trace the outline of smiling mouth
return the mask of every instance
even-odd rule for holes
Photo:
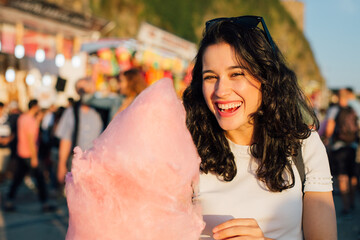
[[[221,104],[217,103],[216,105],[220,112],[227,113],[232,113],[239,109],[241,107],[242,103],[237,103]]]

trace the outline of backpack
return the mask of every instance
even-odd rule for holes
[[[73,106],[74,122],[74,131],[72,137],[72,148],[73,150],[75,146],[77,146],[78,135],[79,129],[79,118],[81,103],[81,101],[76,101]]]
[[[302,187],[302,191],[304,196],[305,178],[306,180],[305,167],[305,166],[302,154],[302,147],[300,146],[297,151],[297,155],[296,156],[292,156],[292,161],[294,162],[297,169],[299,173],[301,181]]]
[[[359,131],[358,120],[357,116],[355,112],[352,108],[348,106],[349,107],[340,107],[339,111],[335,119],[335,123],[334,140],[337,141],[339,140],[349,144],[358,141],[358,133]]]

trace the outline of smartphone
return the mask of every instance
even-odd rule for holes
[[[230,215],[203,215],[203,219],[206,224],[205,228],[202,233],[200,237],[201,240],[210,240],[214,239],[212,238],[213,234],[212,229],[216,226],[220,224],[229,220],[233,219],[234,217]]]

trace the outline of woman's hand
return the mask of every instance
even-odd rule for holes
[[[213,236],[214,239],[229,239],[234,240],[239,239],[264,240],[268,239],[269,240],[269,238],[265,238],[263,233],[255,219],[251,219],[241,218],[239,219],[232,219],[225,222],[215,227],[213,230],[214,235]]]

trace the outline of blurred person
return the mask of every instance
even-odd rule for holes
[[[359,134],[358,118],[353,108],[349,106],[349,100],[352,94],[348,89],[343,88],[338,91],[338,97],[339,101],[337,105],[330,107],[328,111],[327,122],[325,133],[325,142],[327,143],[330,150],[330,164],[333,175],[337,177],[340,192],[342,199],[343,208],[341,213],[344,216],[348,215],[355,206],[355,191],[357,183],[356,162],[356,150],[358,146]]]
[[[62,190],[58,187],[60,187],[57,177],[58,162],[59,150],[60,139],[54,134],[56,130],[62,115],[65,111],[65,107],[60,107],[56,108],[58,109],[54,112],[54,121],[53,126],[50,133],[50,153],[51,165],[49,169],[50,173],[49,171],[51,182],[52,188],[55,190]]]
[[[53,166],[55,161],[57,164],[57,160],[53,159],[51,153],[53,141],[53,130],[55,122],[55,112],[57,111],[57,107],[55,105],[51,105],[48,109],[43,109],[44,115],[40,124],[39,150],[39,158],[44,164],[47,178],[51,180],[52,186],[57,186],[56,182],[52,182],[54,179]]]
[[[360,118],[360,102],[357,98],[355,94],[353,89],[349,87],[347,88],[346,89],[348,93],[348,105],[353,108],[358,117],[359,120]]]
[[[353,108],[357,115],[358,119],[358,124],[360,127],[360,102],[353,90],[352,88],[347,88],[347,89],[349,93],[349,98],[348,102],[349,106]],[[357,183],[358,189],[360,192],[360,183],[359,185],[360,177],[360,145],[357,146],[356,157],[356,167]]]
[[[7,168],[9,162],[11,158],[11,154],[10,143],[13,139],[14,135],[12,131],[7,112],[5,111],[5,107],[4,103],[0,102],[0,184],[4,181]]]
[[[65,110],[60,119],[55,131],[55,136],[60,139],[59,146],[57,177],[60,184],[64,183],[66,173],[71,167],[71,151],[75,146],[79,146],[82,150],[86,150],[92,146],[92,141],[99,136],[103,129],[103,124],[100,115],[91,107],[83,102],[83,95],[89,91],[90,85],[90,79],[86,78],[82,78],[77,81],[75,86],[77,94],[80,96],[80,100],[74,103],[74,105]]]
[[[17,121],[21,114],[22,113],[19,108],[17,101],[11,101],[8,105],[9,113],[8,111],[8,116],[11,129],[12,133],[13,133],[13,137],[9,144],[11,151],[11,159],[8,165],[9,172],[8,170],[9,179],[10,178],[12,178],[15,170],[16,169],[17,159]]]
[[[133,68],[128,70],[121,73],[118,77],[118,95],[105,97],[99,97],[95,94],[87,94],[85,102],[90,105],[101,109],[105,109],[109,110],[108,123],[113,119],[115,115],[122,111],[131,104],[135,97],[147,87],[145,79],[143,74],[139,68]]]
[[[57,110],[57,109],[55,105],[51,105],[48,109],[44,109],[43,112],[43,118],[42,118],[40,126],[41,140],[43,142],[45,146],[48,146],[50,143],[50,137],[51,131],[53,127],[55,119],[55,113]]]
[[[128,107],[140,92],[144,90],[147,87],[143,73],[138,69],[136,68],[135,68],[127,70],[119,75],[119,93],[126,97],[123,100],[121,105],[117,111],[114,116]]]
[[[325,134],[326,127],[327,121],[327,109],[325,108],[320,108],[319,112],[322,117],[321,121],[319,118],[319,127],[318,131],[319,135],[324,142]]]
[[[295,73],[288,67],[279,49],[273,41],[262,17],[254,16],[240,16],[240,17],[212,19],[206,22],[205,29],[195,61],[191,83],[183,94],[183,102],[187,114],[186,123],[201,158],[199,191],[193,198],[201,203],[204,220],[208,223],[203,234],[209,239],[275,239],[279,240],[298,239],[337,239],[335,210],[332,193],[332,183],[326,150],[313,126],[318,126],[318,119],[299,86]]]
[[[29,101],[28,106],[28,111],[20,115],[17,123],[18,127],[17,160],[17,165],[12,183],[11,183],[6,202],[5,201],[4,210],[9,211],[14,211],[15,209],[14,201],[16,196],[17,191],[24,178],[29,171],[36,180],[36,186],[38,190],[38,196],[42,206],[42,211],[47,212],[56,210],[56,207],[49,204],[45,181],[38,157],[38,148],[37,143],[39,135],[39,127],[41,119],[40,108],[36,99],[34,99]]]

